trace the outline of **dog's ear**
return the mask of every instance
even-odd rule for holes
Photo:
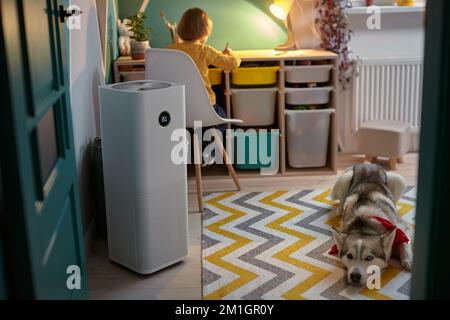
[[[395,202],[396,202],[400,199],[404,192],[406,188],[406,183],[405,178],[401,175],[397,173],[392,172],[388,172],[386,173],[387,179],[387,185],[394,197]]]
[[[348,235],[342,232],[335,227],[333,226],[332,228],[333,236],[335,243],[339,251],[340,253],[345,239]]]
[[[342,204],[344,200],[348,190],[349,190],[352,180],[353,176],[353,169],[349,169],[343,173],[338,179],[332,190],[331,197],[334,200],[339,200]]]
[[[383,250],[385,255],[386,261],[387,262],[389,261],[391,257],[393,244],[396,236],[396,229],[394,229],[390,231],[381,236],[381,241]]]

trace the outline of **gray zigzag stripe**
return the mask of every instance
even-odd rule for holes
[[[404,195],[410,192],[414,187],[415,186],[407,186],[403,196],[400,198],[411,202],[416,202],[416,199],[412,197]]]
[[[263,284],[259,286],[254,290],[241,298],[246,299],[250,299],[252,300],[261,299],[264,294],[272,290],[295,275],[288,271],[254,257],[282,242],[284,239],[268,233],[249,227],[252,225],[276,213],[264,208],[247,203],[246,201],[262,193],[256,192],[254,193],[250,193],[232,202],[242,207],[260,212],[259,215],[240,224],[234,228],[250,233],[267,240],[261,245],[239,257],[239,259],[275,274],[275,277]]]
[[[411,279],[409,279],[398,291],[398,292],[403,294],[407,296],[410,296],[411,283]]]
[[[406,200],[411,202],[415,202],[417,200],[414,198],[406,196],[402,196],[401,199]]]
[[[220,241],[212,238],[204,234],[202,236],[202,250],[204,250],[219,243],[220,243]]]
[[[312,222],[330,213],[330,209],[321,207],[313,204],[302,201],[300,199],[306,196],[312,192],[312,190],[306,190],[308,191],[303,191],[285,200],[294,204],[299,205],[313,209],[318,211],[317,212],[303,219],[296,224],[297,226],[317,232],[323,234],[327,236],[332,237],[332,232],[328,229],[323,228],[311,225]]]
[[[202,278],[203,286],[205,286],[216,281],[217,280],[221,278],[221,276],[208,270],[207,268],[203,267],[202,272]]]
[[[331,300],[349,300],[349,299],[339,294],[348,287],[348,285],[347,281],[344,276],[343,278],[339,280],[332,286],[328,288],[323,292],[320,294],[324,297]]]
[[[207,207],[206,206],[202,215],[203,221],[206,221],[214,217],[218,216],[219,215]]]

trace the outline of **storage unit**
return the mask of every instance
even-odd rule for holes
[[[324,142],[326,158],[324,166],[316,168],[323,163],[322,159],[310,166],[300,167],[289,166],[287,147],[286,143],[288,132],[287,128],[285,110],[290,108],[290,103],[308,108],[314,105],[317,109],[326,108],[333,110],[339,110],[339,56],[331,51],[313,49],[278,52],[272,49],[265,50],[238,50],[233,52],[243,61],[243,67],[233,71],[224,70],[223,87],[215,87],[224,90],[225,100],[223,104],[229,118],[241,118],[246,121],[246,128],[258,129],[266,124],[271,128],[278,129],[280,134],[278,143],[279,155],[279,166],[278,175],[287,176],[296,176],[320,174],[335,174],[337,170],[337,152],[338,148],[337,117],[333,114],[328,115],[329,125],[321,136],[328,136],[328,140]],[[268,89],[275,87],[277,91],[272,93],[275,97],[274,110],[271,104],[257,102],[252,104],[244,102],[251,99],[268,100],[261,98],[252,97],[262,93],[254,90],[256,86]],[[262,170],[247,170],[245,166],[237,166],[237,172],[240,178],[261,176]],[[221,176],[225,173],[213,168],[207,168],[204,176]],[[317,88],[302,88],[311,83],[316,83]],[[227,127],[231,129],[242,128],[234,125],[230,125]],[[264,76],[258,71],[268,71]],[[271,121],[260,121],[270,117]],[[257,79],[262,76],[268,79]],[[261,105],[269,111],[264,111]],[[295,81],[291,85],[288,81]],[[296,84],[299,88],[292,88]],[[258,65],[263,67],[250,67]]]
[[[330,81],[330,74],[333,67],[332,65],[313,65],[311,66],[290,66],[286,67],[286,82],[294,84],[311,83],[322,83]]]
[[[217,86],[222,84],[222,78],[223,70],[218,68],[210,68],[208,73],[210,81],[212,86]]]
[[[275,121],[276,98],[277,96],[278,88],[250,88],[248,89],[231,89],[232,97],[232,111],[233,117],[244,121],[244,123],[238,126],[243,126],[247,127],[252,126],[271,126]]]
[[[286,103],[292,105],[315,105],[328,104],[330,100],[330,94],[334,87],[317,87],[315,88],[286,88]]]
[[[187,173],[186,164],[177,165],[171,158],[173,146],[171,136],[174,130],[185,128],[185,100],[184,85],[152,81],[138,81],[134,82],[101,86],[99,90],[105,195],[109,256],[111,260],[142,274],[152,273],[184,259],[188,254],[187,211]]]
[[[331,114],[334,113],[334,109],[325,109],[323,110],[316,110],[300,111],[286,110],[286,124],[287,140],[288,162],[291,167],[298,168],[311,168],[324,167],[327,161]]]
[[[265,168],[269,168],[276,163],[278,163],[279,155],[278,157],[279,149],[279,131],[259,130],[250,129],[244,132],[240,130],[234,132],[234,147],[235,163],[237,168],[243,170],[253,170]]]
[[[253,86],[274,85],[277,81],[277,75],[280,68],[277,66],[272,66],[268,67],[241,67],[236,69],[232,71],[232,76],[231,81],[233,85],[242,86]]]

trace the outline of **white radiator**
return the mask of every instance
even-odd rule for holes
[[[410,123],[413,129],[419,130],[420,126],[422,93],[423,61],[421,57],[416,57],[412,58],[391,58],[363,59],[359,61],[357,69],[358,75],[354,81],[353,126],[354,131],[357,131],[361,124],[368,120],[396,120]]]

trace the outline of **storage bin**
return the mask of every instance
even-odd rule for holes
[[[333,67],[332,65],[314,65],[312,66],[296,66],[286,67],[286,82],[291,83],[319,83],[328,82],[330,79],[330,72]]]
[[[332,87],[319,87],[315,88],[286,88],[286,103],[292,105],[316,105],[325,104],[329,103],[330,98],[330,94],[333,89]]]
[[[279,70],[279,66],[272,66],[268,67],[241,67],[236,69],[232,71],[232,77],[231,81],[233,85],[244,86],[253,86],[272,85],[277,82],[277,74]]]
[[[279,130],[275,133],[270,130],[258,130],[251,129],[244,132],[240,130],[234,132],[234,155],[236,168],[243,170],[254,170],[266,168],[271,168],[273,160],[278,163],[279,143]],[[268,163],[268,159],[272,160]]]
[[[334,113],[334,109],[326,109],[322,110],[317,110],[299,111],[285,110],[286,118],[287,146],[288,156],[288,162],[291,167],[296,168],[311,168],[324,167],[327,162],[327,156],[330,127],[331,114]]]
[[[209,72],[208,73],[211,84],[213,86],[221,85],[222,83],[222,71],[224,70],[217,68],[209,68]]]
[[[239,124],[239,126],[271,126],[275,121],[275,116],[276,100],[278,88],[255,88],[251,89],[231,89],[232,111],[234,118],[243,120],[244,124]]]

